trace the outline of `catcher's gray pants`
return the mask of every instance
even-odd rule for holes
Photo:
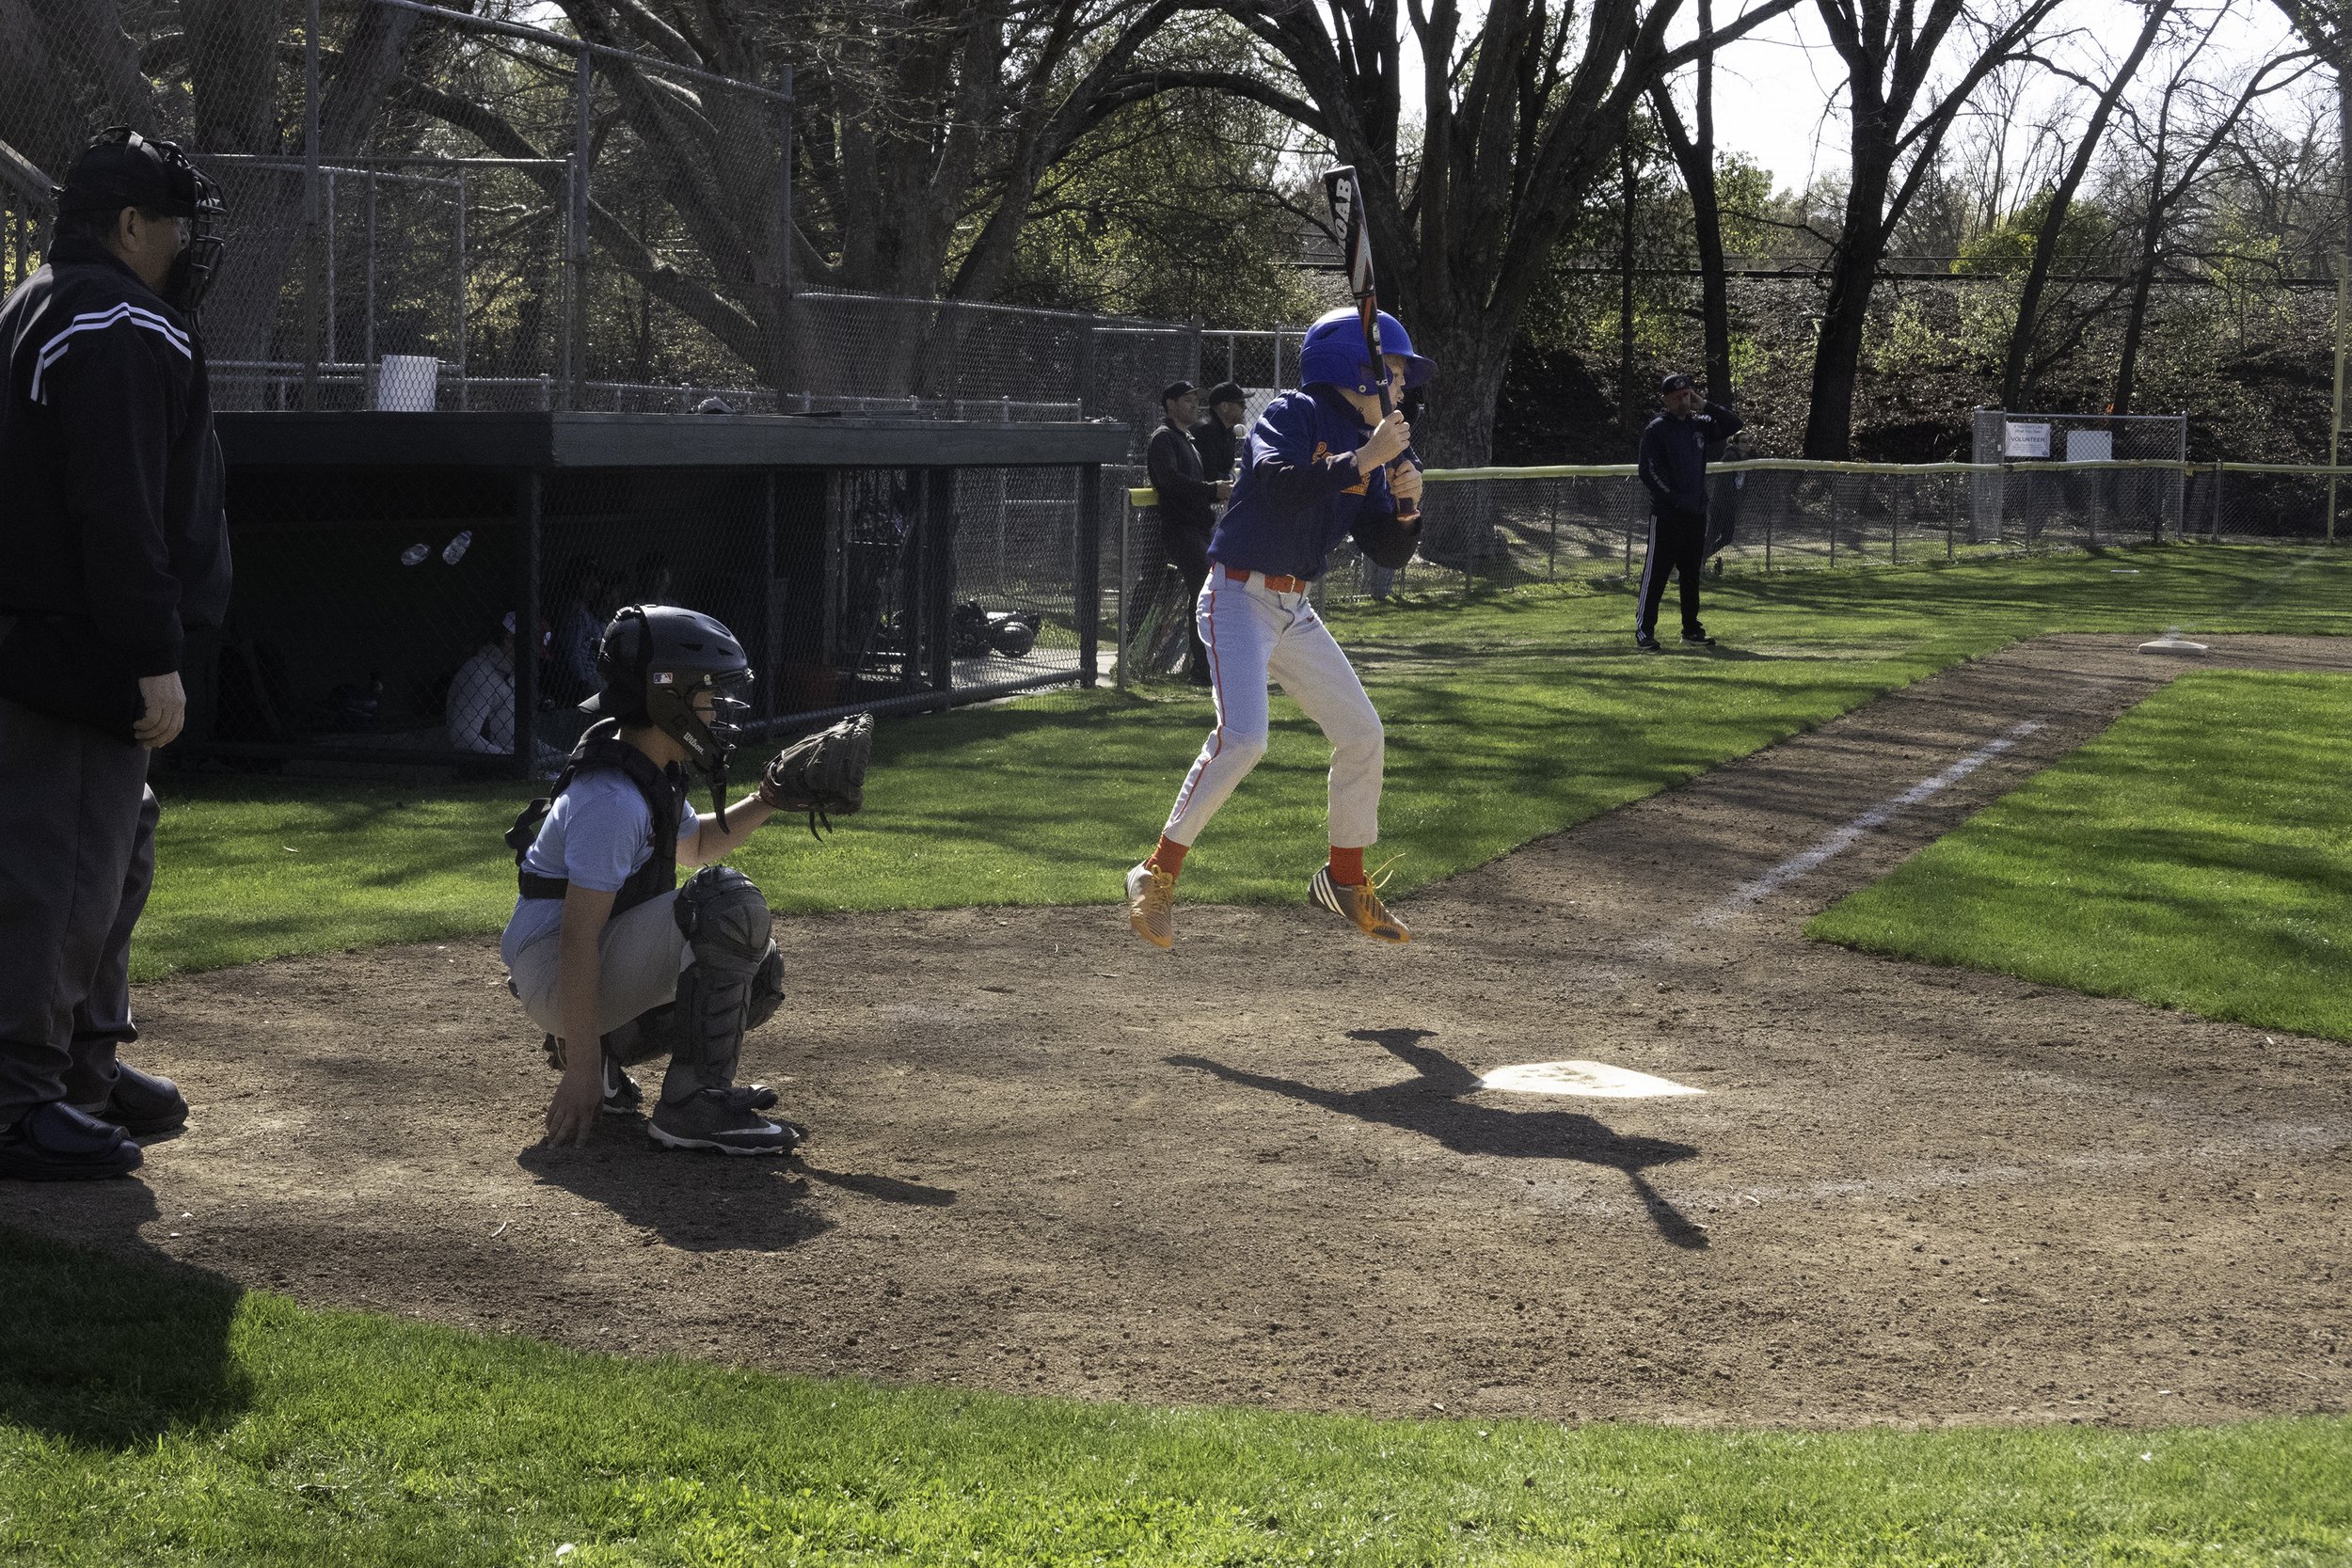
[[[600,1034],[612,1033],[641,1015],[675,1001],[682,971],[692,958],[688,940],[675,922],[675,892],[648,900],[610,920],[601,935],[597,1028]],[[513,989],[532,1021],[547,1033],[561,1035],[559,990],[561,925],[517,951],[510,967]]]
[[[151,884],[157,801],[146,783],[151,752],[0,698],[0,1125],[9,1124],[29,1106],[62,1098],[87,1110],[104,1104],[114,1085],[117,1044],[136,1037],[130,1017],[127,972],[129,942]]]

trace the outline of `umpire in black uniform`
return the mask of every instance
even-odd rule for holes
[[[1642,578],[1635,641],[1641,650],[1657,651],[1656,625],[1669,570],[1678,577],[1682,641],[1698,646],[1714,645],[1700,620],[1700,577],[1706,552],[1707,528],[1706,454],[1708,444],[1727,440],[1742,428],[1742,421],[1724,405],[1708,402],[1689,374],[1671,373],[1661,383],[1662,410],[1643,431],[1638,449],[1638,473],[1652,500],[1652,520]]]
[[[0,489],[8,498],[0,536],[0,1175],[42,1179],[122,1175],[140,1164],[140,1143],[178,1132],[188,1109],[175,1084],[117,1062],[117,1046],[136,1037],[129,1011],[128,946],[151,880],[157,800],[146,782],[151,755],[181,732],[187,703],[180,673],[186,631],[219,626],[230,589],[220,457],[193,314],[220,253],[218,188],[171,145],[115,127],[77,155],[57,196],[57,230],[44,264],[0,306],[0,345],[9,381],[0,406]]]

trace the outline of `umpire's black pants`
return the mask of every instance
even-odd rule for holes
[[[1669,571],[1678,578],[1682,628],[1687,635],[1700,630],[1700,578],[1705,557],[1706,514],[1654,510],[1641,580],[1637,631],[1653,637]]]
[[[61,1098],[87,1110],[104,1104],[115,1082],[117,1044],[135,1037],[129,1008],[128,957],[131,936],[151,885],[157,801],[146,784],[151,752],[0,698],[0,1126],[33,1105]]]

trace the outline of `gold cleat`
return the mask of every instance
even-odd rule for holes
[[[1173,901],[1177,876],[1145,863],[1136,864],[1126,876],[1125,888],[1131,927],[1142,938],[1162,950],[1173,947]]]
[[[1372,884],[1336,884],[1327,864],[1314,875],[1310,887],[1310,902],[1343,916],[1373,940],[1398,945],[1410,941],[1410,933],[1404,924],[1388,911]]]

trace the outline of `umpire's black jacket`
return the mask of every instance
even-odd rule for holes
[[[108,250],[94,242],[68,238],[0,308],[0,350],[8,356],[8,389],[0,404],[0,617],[64,617],[131,676],[160,675],[180,670],[185,629],[219,626],[230,594],[230,565],[223,506],[223,463],[214,426],[203,352],[188,324]]]

